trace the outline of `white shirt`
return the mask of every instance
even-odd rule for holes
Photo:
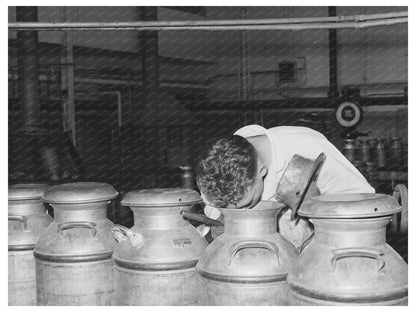
[[[317,180],[317,184],[319,189],[322,194],[336,193],[373,193],[376,191],[368,183],[361,173],[347,160],[343,154],[320,133],[307,127],[283,126],[266,129],[258,125],[249,125],[238,130],[234,134],[245,138],[260,135],[266,135],[269,139],[272,151],[272,164],[268,167],[269,172],[264,182],[265,190],[264,188],[262,199],[266,200],[274,195],[278,183],[289,162],[295,154],[310,159],[316,159],[320,153],[324,152],[326,156],[326,160],[323,165]]]
[[[326,139],[324,135],[316,131],[306,127],[284,126],[276,127],[268,129],[258,125],[248,125],[233,133],[246,138],[261,135],[266,135],[269,140],[272,151],[272,162],[268,169],[268,173],[264,181],[264,188],[262,196],[262,200],[274,200],[274,195],[279,181],[289,162],[295,154],[310,159],[316,159],[320,153],[325,152],[326,158],[317,180],[317,184],[319,189],[322,194],[338,193],[373,193],[376,191],[369,184],[359,171],[348,161],[338,149]],[[303,240],[307,238],[312,232],[312,228],[306,220],[302,220],[296,225],[290,219],[290,211],[286,210],[279,220],[279,232],[298,247],[302,244]],[[207,205],[204,210],[205,214],[209,217],[216,219],[221,215],[219,210],[211,206]],[[208,203],[204,197],[204,201]]]

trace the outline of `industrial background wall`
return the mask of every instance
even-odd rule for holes
[[[9,30],[9,183],[43,180],[51,184],[79,180],[108,182],[123,194],[135,189],[180,186],[181,166],[193,165],[205,142],[215,137],[230,134],[242,126],[255,123],[268,127],[287,125],[307,126],[323,132],[331,142],[341,150],[345,137],[374,144],[376,139],[385,139],[386,150],[393,145],[393,138],[401,139],[404,160],[398,165],[393,153],[386,166],[378,168],[377,179],[371,181],[379,193],[392,193],[392,186],[400,182],[407,184],[407,101],[408,23],[356,29],[315,29],[291,31],[271,30],[186,30],[153,31],[123,30],[22,31]],[[24,21],[45,22],[103,22],[234,20],[325,17],[332,16],[360,16],[408,11],[405,7],[252,7],[9,7],[9,23]],[[335,109],[345,100],[362,106],[362,120],[356,127],[347,131],[335,119]],[[133,223],[130,211],[116,201],[109,209],[112,221],[129,226]],[[26,106],[36,100],[40,104],[37,115],[27,117]],[[368,176],[366,164],[357,159],[356,165]],[[25,77],[32,80],[32,93],[22,81]],[[372,156],[370,162],[377,162],[376,155]],[[23,41],[33,46],[21,47]]]

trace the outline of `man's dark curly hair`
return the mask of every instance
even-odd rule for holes
[[[199,158],[196,167],[196,178],[198,186],[201,192],[208,197],[212,204],[219,208],[223,208],[230,204],[235,205],[242,199],[247,188],[254,180],[257,167],[257,153],[253,146],[243,137],[237,135],[233,135],[218,139],[213,142],[208,144]]]

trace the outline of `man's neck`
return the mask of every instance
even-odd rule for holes
[[[246,139],[253,145],[256,151],[258,156],[261,160],[266,166],[266,167],[270,167],[272,163],[272,155],[271,144],[269,138],[265,135],[259,135],[257,136],[247,137]]]

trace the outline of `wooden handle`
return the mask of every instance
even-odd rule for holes
[[[223,224],[223,223],[217,220],[212,219],[205,216],[205,215],[193,213],[185,211],[182,211],[181,213],[183,217],[189,219],[201,222],[202,223],[211,226],[222,226]]]

